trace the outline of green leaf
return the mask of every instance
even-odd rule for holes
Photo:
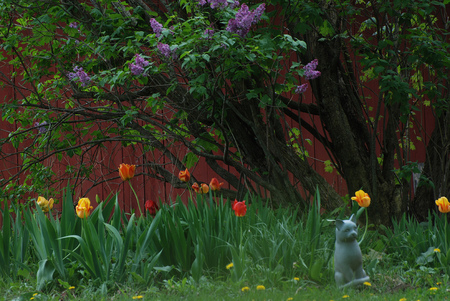
[[[190,169],[190,168],[194,167],[197,162],[199,161],[199,157],[193,153],[192,152],[188,152],[184,157],[182,161],[185,164],[186,168]]]
[[[52,262],[47,259],[42,259],[44,260],[39,261],[38,265],[39,267],[37,273],[37,290],[42,290],[47,283],[52,281],[53,279],[53,275],[55,271],[55,269],[52,263]]]

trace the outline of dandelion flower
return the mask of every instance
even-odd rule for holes
[[[406,301],[407,299],[406,298],[402,298],[398,301]]]
[[[231,263],[227,265],[226,268],[226,269],[230,269],[234,266],[233,263]]]
[[[366,286],[371,286],[371,283],[369,282],[364,282],[363,284]]]
[[[439,289],[436,287],[432,287],[428,290],[432,291],[436,291]]]
[[[259,285],[255,288],[258,290],[265,290],[265,287],[263,285]]]
[[[293,280],[295,281],[299,281],[301,279],[298,277],[294,277]]]
[[[289,298],[288,297],[286,301],[292,301],[293,299],[294,298],[290,297]]]
[[[241,291],[243,292],[247,292],[251,289],[248,287],[242,287]]]
[[[74,286],[70,286],[68,289],[71,290],[76,288]]]
[[[439,253],[442,251],[438,248],[436,248],[432,251]]]
[[[349,295],[345,295],[341,298],[349,298]]]
[[[136,295],[138,296],[133,296],[132,299],[141,299],[144,297],[141,295]]]

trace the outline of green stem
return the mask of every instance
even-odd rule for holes
[[[361,243],[364,239],[367,231],[368,225],[368,213],[367,208],[365,208],[366,218],[366,224],[365,229],[363,235],[361,239],[358,243],[358,244],[362,244]]]
[[[445,253],[446,255],[448,251],[447,246],[448,246],[447,239],[448,241],[447,234],[447,229],[448,225],[447,216],[446,214],[443,214],[445,220],[444,221],[444,236],[445,234],[444,241]]]
[[[129,179],[128,182],[132,191],[133,191],[134,195],[135,195],[138,206],[139,212],[140,212],[140,216],[144,216],[143,215],[140,204],[138,197],[134,189],[131,184],[131,182]]]

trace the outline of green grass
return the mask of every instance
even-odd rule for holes
[[[249,291],[243,292],[242,288],[246,283],[240,285],[228,282],[212,281],[204,279],[198,283],[192,280],[171,281],[148,287],[135,287],[131,284],[127,285],[116,284],[104,295],[101,288],[88,285],[68,290],[62,290],[55,288],[49,292],[36,292],[30,283],[15,283],[8,286],[3,282],[0,286],[1,291],[5,292],[2,300],[29,300],[36,293],[34,300],[121,300],[133,300],[133,297],[142,296],[141,300],[159,300],[163,301],[180,300],[270,300],[312,300],[400,300],[404,298],[408,300],[448,300],[448,281],[435,275],[415,275],[426,279],[435,285],[431,286],[424,285],[416,286],[395,275],[377,275],[371,285],[343,290],[337,289],[333,284],[319,285],[306,281],[289,281],[284,283],[284,287],[267,287],[263,290],[256,290],[256,286],[249,284]]]
[[[206,198],[187,205],[163,206],[154,218],[122,214],[115,197],[100,205],[87,220],[78,220],[73,211],[73,206],[65,206],[62,216],[55,219],[34,208],[15,210],[14,215],[3,209],[4,224],[0,233],[0,300],[132,300],[139,295],[144,300],[289,300],[422,300],[446,300],[450,284],[448,277],[450,253],[448,224],[444,216],[432,213],[428,223],[419,223],[405,216],[390,228],[382,227],[377,231],[368,231],[360,245],[363,255],[363,265],[371,279],[370,284],[357,288],[342,290],[335,287],[333,261],[335,219],[344,215],[343,210],[325,215],[319,214],[320,198],[318,194],[309,212],[303,213],[287,208],[274,210],[254,198],[244,217],[236,217],[229,203]],[[72,199],[67,192],[66,203],[72,205]],[[265,290],[256,290],[261,284]],[[231,262],[233,267],[225,268]]]

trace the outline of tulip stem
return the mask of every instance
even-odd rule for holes
[[[448,244],[447,239],[448,241],[447,233],[447,229],[448,225],[447,216],[446,214],[442,215],[444,216],[444,236],[445,234],[444,240],[445,254],[448,254],[448,248],[447,250]]]
[[[361,239],[358,243],[358,244],[362,244],[361,243],[364,239],[367,231],[368,225],[368,213],[367,208],[365,208],[366,218],[366,224],[363,235]]]
[[[140,216],[144,216],[143,215],[140,204],[139,199],[134,189],[131,184],[131,181],[130,180],[126,181],[128,182],[130,187],[134,194],[135,195],[138,206],[139,212],[140,212]]]

